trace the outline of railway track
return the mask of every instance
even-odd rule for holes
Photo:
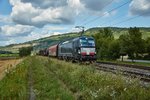
[[[115,74],[118,73],[122,73],[123,75],[130,76],[134,78],[138,78],[142,81],[149,83],[150,83],[150,67],[142,66],[133,65],[119,64],[111,63],[101,62],[97,62],[96,65],[96,69],[105,71],[115,73]]]

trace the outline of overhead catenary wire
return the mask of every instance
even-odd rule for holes
[[[140,17],[145,14],[146,13],[142,14],[129,18],[119,22],[113,24],[107,27],[110,27],[114,25],[117,25],[122,23],[127,22],[129,21],[137,18]]]
[[[106,27],[112,27],[114,25],[120,24],[126,22],[137,18],[142,16],[143,15],[148,14],[146,13],[142,13],[142,14],[135,16],[134,17],[123,20],[112,24]],[[122,16],[120,16],[115,19],[110,21],[114,21],[113,22],[117,20],[117,19],[121,17]],[[101,26],[107,23],[111,23],[110,22],[109,20],[108,22],[106,22],[100,25]],[[149,4],[144,4],[144,6],[147,5]]]
[[[124,17],[125,16],[121,15],[119,16],[112,20],[112,19],[99,25],[100,26],[102,26],[108,23],[113,22],[119,19],[120,18]]]
[[[111,4],[114,0],[109,1],[111,2],[107,2],[109,3],[105,5],[102,9],[103,9]],[[87,16],[84,20],[83,18],[83,22],[88,20],[91,16]]]
[[[118,25],[118,24],[124,23],[134,19],[133,20],[135,19],[142,16],[143,15],[147,14],[147,13],[143,13],[139,15],[134,16],[129,18],[125,19],[121,21],[118,21],[119,22],[114,23],[106,27],[112,27],[113,25]],[[126,5],[131,2],[132,0],[129,1],[124,3],[125,3],[115,8],[114,8],[112,10],[108,11],[109,12],[116,10],[116,9],[118,9],[124,6],[124,5]],[[120,16],[118,16],[117,18],[114,19],[114,20],[110,20],[113,21],[113,22],[119,19],[118,18],[120,18]],[[104,24],[108,23],[108,22],[105,22],[99,26],[102,26]],[[93,19],[93,21],[97,20],[97,19]],[[100,18],[101,16],[98,17],[97,18]],[[146,6],[147,4],[145,4]],[[91,23],[89,22],[89,23]],[[103,15],[104,16],[104,15]],[[121,16],[122,16],[122,15]],[[110,22],[110,21],[109,21]],[[88,23],[87,24],[88,24]]]
[[[117,25],[122,23],[127,22],[131,20],[135,19],[142,16],[142,15],[146,15],[147,13],[148,12],[144,13],[143,13],[139,15],[129,18],[119,22],[117,22],[107,27],[110,27],[114,25]],[[147,5],[149,4],[145,4],[143,5]]]
[[[133,0],[130,0],[126,2],[121,5],[118,6],[108,11],[108,13],[111,13],[111,12],[116,10],[126,5],[132,1]],[[106,15],[107,13],[105,13],[101,16],[99,16],[83,24],[82,26],[89,24],[93,22]]]

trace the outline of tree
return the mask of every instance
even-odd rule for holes
[[[109,55],[108,53],[108,58],[111,59],[115,60],[119,58],[120,58],[120,49],[119,40],[114,40],[110,43],[108,51]]]
[[[103,32],[103,36],[106,38],[110,38],[114,39],[113,32],[108,28],[104,28]]]
[[[139,56],[138,55],[140,52],[141,54],[144,53],[145,49],[145,44],[143,39],[142,38],[142,34],[139,29],[140,28],[133,27],[135,28],[129,28],[128,33],[129,34],[124,34],[119,37],[121,50],[120,53],[127,53],[128,55],[132,60],[132,62],[134,58]],[[135,55],[136,53],[136,57]]]
[[[120,45],[120,53],[122,56],[126,54],[128,54],[128,55],[132,60],[133,62],[135,49],[133,48],[135,48],[133,43],[130,38],[129,34],[124,34],[119,37]]]
[[[146,51],[150,57],[150,38],[149,36],[146,40]]]
[[[132,43],[133,44],[136,56],[137,58],[139,53],[141,54],[145,52],[145,43],[143,39],[142,38],[142,33],[141,33],[139,28],[133,27],[135,28],[129,28],[129,29],[128,33],[129,31],[129,36]]]
[[[22,57],[30,55],[32,50],[33,50],[33,47],[22,47],[24,48],[20,48],[19,51],[19,56]]]
[[[97,54],[98,58],[102,59],[106,58],[110,58],[109,55],[109,44],[112,43],[110,42],[114,40],[114,37],[112,31],[108,28],[103,28],[105,29],[101,30],[96,34],[94,36],[96,44]]]

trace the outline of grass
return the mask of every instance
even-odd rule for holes
[[[27,57],[23,62],[18,65],[16,69],[9,73],[7,75],[1,82],[0,80],[0,100],[4,100],[8,99],[15,100],[24,100],[29,99],[30,92],[29,90],[32,85],[33,90],[33,94],[34,93],[37,100],[46,100],[44,99],[53,100],[72,100],[76,99],[83,100],[117,100],[129,100],[133,99],[140,100],[148,100],[150,97],[150,87],[144,87],[140,84],[138,79],[133,79],[124,77],[120,74],[116,75],[109,73],[101,71],[96,70],[94,67],[90,66],[74,64],[63,61],[52,59],[45,57],[35,56],[33,57]]]
[[[100,71],[100,72],[91,67],[87,66],[77,65],[70,63],[65,62],[52,59],[49,65],[50,66],[49,68],[54,71],[57,76],[58,77],[66,84],[71,91],[77,94],[79,99],[90,100],[98,100],[102,99],[107,100],[113,99],[122,100],[128,100],[132,99],[141,100],[146,100],[150,98],[150,87],[146,88],[144,88],[139,84],[139,80],[137,79],[133,80],[130,78],[126,78],[120,75],[116,75]]]
[[[0,100],[16,100],[14,99],[26,100],[28,96],[27,92],[28,94],[27,83],[28,83],[27,81],[28,65],[27,67],[28,63],[28,60],[25,60],[25,61],[21,63],[18,65],[16,66],[18,67],[10,72],[7,72],[6,75],[3,80],[0,81]]]
[[[67,89],[59,79],[58,80],[56,76],[55,78],[54,72],[53,74],[50,70],[48,70],[46,66],[48,66],[48,60],[47,58],[39,57],[27,57],[23,62],[18,65],[16,69],[8,73],[4,79],[0,81],[0,100],[26,100],[30,98],[30,91],[31,85],[33,88],[33,93],[34,93],[37,100],[41,100],[50,99],[54,100],[58,99],[65,100],[74,100],[74,97],[69,90],[67,92]]]
[[[0,57],[19,57],[19,54],[0,54]]]
[[[73,100],[74,98],[72,94],[62,85],[64,83],[61,83],[57,77],[54,76],[56,75],[47,68],[51,66],[48,65],[48,59],[46,58],[42,58],[36,57],[32,59],[32,66],[33,80],[34,78],[33,82],[33,86],[36,96],[37,99],[40,100],[44,100],[50,98],[48,99],[54,100],[58,99],[58,100],[62,99],[60,100]]]

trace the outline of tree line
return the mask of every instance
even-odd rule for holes
[[[141,33],[139,28],[135,27],[134,28],[130,27],[128,30],[128,33],[120,35],[121,36],[117,39],[114,38],[113,32],[109,28],[105,28],[100,30],[94,35],[92,36],[95,38],[97,53],[97,57],[101,59],[106,59],[115,60],[119,58],[120,58],[121,55],[123,59],[123,56],[128,55],[129,58],[133,60],[134,59],[150,59],[150,37],[146,38],[148,39],[143,39],[142,37],[142,33]]]

